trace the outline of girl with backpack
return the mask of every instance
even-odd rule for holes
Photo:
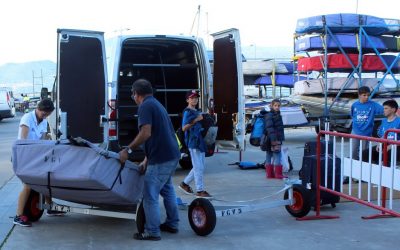
[[[200,121],[204,119],[200,111],[196,110],[196,107],[198,103],[199,95],[195,90],[186,92],[186,100],[188,104],[187,108],[183,112],[182,129],[185,133],[185,142],[189,150],[193,167],[192,169],[179,186],[180,189],[187,194],[194,194],[198,197],[205,198],[210,198],[212,197],[208,192],[204,190],[204,184],[203,180],[205,165],[205,158],[206,146],[205,142],[201,133],[202,129]],[[194,193],[192,189],[189,185],[194,179],[197,193]]]
[[[273,99],[270,105],[270,112],[267,113],[265,117],[265,125],[264,134],[267,138],[265,147],[266,155],[265,167],[266,171],[266,177],[271,178],[282,179],[287,177],[282,175],[283,168],[281,162],[281,149],[282,143],[285,139],[284,132],[284,128],[281,114],[280,113],[280,109],[281,103],[279,99]]]

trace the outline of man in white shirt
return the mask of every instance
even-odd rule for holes
[[[24,114],[20,121],[18,135],[18,139],[25,139],[34,140],[49,139],[49,135],[47,133],[47,122],[46,118],[52,113],[55,108],[53,102],[49,99],[44,99],[39,102],[36,109],[28,113]],[[31,190],[29,186],[23,183],[23,189],[19,194],[17,210],[14,219],[13,223],[21,226],[28,227],[32,225],[31,223],[25,215],[23,215],[25,205],[28,199]],[[58,215],[62,215],[60,212],[48,210],[46,215],[53,216]],[[46,196],[46,202],[51,204],[51,199]]]

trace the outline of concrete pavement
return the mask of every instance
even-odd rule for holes
[[[396,249],[400,242],[397,229],[400,225],[400,219],[361,220],[361,216],[377,213],[376,211],[360,205],[349,202],[338,204],[336,208],[324,207],[321,213],[329,215],[340,215],[340,219],[330,220],[304,221],[297,221],[287,213],[284,207],[278,207],[252,212],[230,217],[217,218],[217,224],[214,232],[205,237],[198,236],[191,230],[187,217],[187,211],[180,210],[180,232],[176,234],[162,233],[162,240],[157,242],[137,241],[131,237],[136,230],[134,221],[104,217],[91,216],[72,213],[60,218],[44,216],[30,228],[14,227],[10,217],[14,216],[17,196],[21,186],[17,178],[12,178],[0,191],[0,239],[1,249],[161,249],[165,250],[172,249]],[[206,160],[206,166],[205,182],[206,190],[219,199],[232,200],[248,200],[264,197],[279,190],[283,187],[283,182],[279,180],[265,180],[265,173],[263,169],[249,170],[241,170],[236,166],[230,166],[229,163],[239,161],[239,156],[237,152],[221,152]],[[304,142],[315,139],[315,133],[310,128],[286,130],[287,144],[290,149],[289,153],[294,164],[295,170],[300,169]],[[262,162],[265,155],[256,148],[249,146],[247,150],[243,155],[243,160]],[[188,172],[178,168],[174,177],[175,186],[181,181]],[[193,197],[182,194],[177,188],[177,194],[185,201],[189,202]],[[252,203],[282,199],[283,194]],[[400,202],[396,200],[394,206],[400,212]],[[297,171],[291,174],[291,178],[297,178]]]

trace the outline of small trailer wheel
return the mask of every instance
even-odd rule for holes
[[[196,234],[201,236],[205,236],[211,233],[214,229],[216,225],[216,215],[215,210],[213,206],[209,200],[202,198],[197,198],[192,201],[189,207],[188,214],[188,218],[192,229]]]
[[[27,216],[29,221],[34,222],[38,221],[41,217],[43,214],[44,210],[39,209],[38,207],[40,199],[40,194],[37,192],[33,190],[31,190],[27,201],[24,208],[24,215]]]
[[[303,217],[307,215],[309,212],[311,208],[311,199],[309,190],[308,190],[303,186],[298,184],[294,184],[293,187],[293,194],[294,204],[292,205],[286,205],[285,207],[288,212],[293,216],[297,218]],[[289,198],[289,190],[286,190],[284,197],[285,200]]]
[[[143,205],[143,200],[138,206],[136,213],[136,224],[138,232],[139,233],[144,233],[145,227],[145,215]]]

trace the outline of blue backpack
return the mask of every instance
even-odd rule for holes
[[[249,141],[251,145],[256,146],[260,146],[261,142],[261,138],[264,133],[265,127],[265,119],[264,117],[265,113],[260,113],[253,118],[253,124]]]

